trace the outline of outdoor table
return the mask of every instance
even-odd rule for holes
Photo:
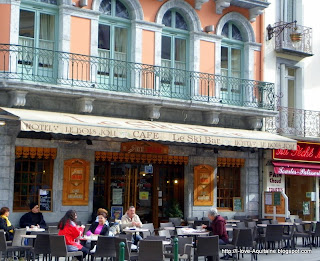
[[[143,232],[148,232],[149,230],[150,229],[146,229],[137,227],[136,228],[132,227],[128,227],[122,230],[124,231],[122,232],[129,233],[133,234],[134,238],[135,242],[136,240],[136,233]]]
[[[200,230],[196,230],[192,228],[185,228],[181,230],[184,235],[189,236],[193,236],[194,238],[194,246],[196,249],[196,241],[198,236],[208,236],[210,232],[210,231],[204,229]]]
[[[293,226],[295,224],[292,222],[278,222],[278,225]]]
[[[35,228],[37,227],[31,228],[30,227],[25,230],[28,232],[43,232],[46,230],[43,228]]]
[[[175,230],[175,227],[163,227],[164,230],[171,230],[171,231]]]
[[[80,240],[87,241],[98,241],[98,235],[92,235],[88,236],[84,235],[86,236],[80,237]]]
[[[268,224],[257,224],[257,227],[267,227]]]
[[[302,224],[309,224],[316,223],[319,221],[302,221]]]
[[[228,223],[239,223],[240,221],[241,220],[230,219],[229,221],[229,219],[225,221]]]
[[[233,231],[233,227],[226,227],[226,231],[228,232],[232,232]]]
[[[25,239],[31,239],[32,241],[32,246],[34,246],[35,240],[37,237],[37,235],[35,234],[33,235],[27,234],[25,235],[21,235],[21,245],[25,245],[23,243]]]

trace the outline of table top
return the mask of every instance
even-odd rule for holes
[[[128,227],[122,230],[127,233],[144,232],[148,232],[149,231],[148,229],[140,228],[132,228]]]
[[[28,232],[43,232],[46,230],[43,228],[37,228],[33,227],[35,228],[29,228],[25,230]]]
[[[267,227],[268,224],[257,224],[257,227]]]
[[[303,224],[307,224],[316,223],[319,221],[302,221]]]
[[[91,241],[97,241],[98,239],[98,235],[92,235],[88,236],[84,235],[86,236],[80,238],[80,240],[86,241],[90,240]]]
[[[226,220],[227,223],[236,223],[240,222],[240,220],[230,219]]]
[[[164,230],[175,230],[175,227],[163,227]]]
[[[22,238],[32,239],[36,239],[37,237],[37,235],[21,235]]]
[[[232,227],[226,227],[226,231],[229,232],[233,231],[234,228]]]
[[[293,226],[295,224],[292,222],[278,222],[279,226],[280,225]]]
[[[211,232],[206,230],[205,229],[201,230],[196,230],[192,228],[185,228],[181,230],[183,234],[190,235],[207,235]]]

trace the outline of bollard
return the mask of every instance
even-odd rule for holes
[[[176,236],[174,239],[174,261],[178,261],[178,239]]]
[[[120,244],[119,255],[119,261],[124,261],[125,255],[125,244],[124,242],[120,242],[119,246]]]

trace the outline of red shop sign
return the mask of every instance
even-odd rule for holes
[[[316,162],[320,163],[320,144],[318,143],[298,142],[297,145],[297,150],[291,150],[281,149],[273,150],[273,159],[278,160],[288,160],[292,161],[309,162]]]

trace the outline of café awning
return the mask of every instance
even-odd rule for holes
[[[300,163],[296,163],[276,162],[271,162],[274,166],[274,173],[277,174],[288,175],[307,176],[315,176],[319,177],[320,175],[320,164],[311,164],[305,163],[307,164]]]
[[[296,141],[288,138],[266,132],[224,128],[172,123],[108,117],[64,113],[11,108],[0,108],[0,119],[8,119],[11,114],[11,119],[21,120],[21,131],[26,131],[54,133],[103,137],[120,138],[143,140],[164,141],[184,143],[202,144],[257,148],[295,150],[297,145]]]

